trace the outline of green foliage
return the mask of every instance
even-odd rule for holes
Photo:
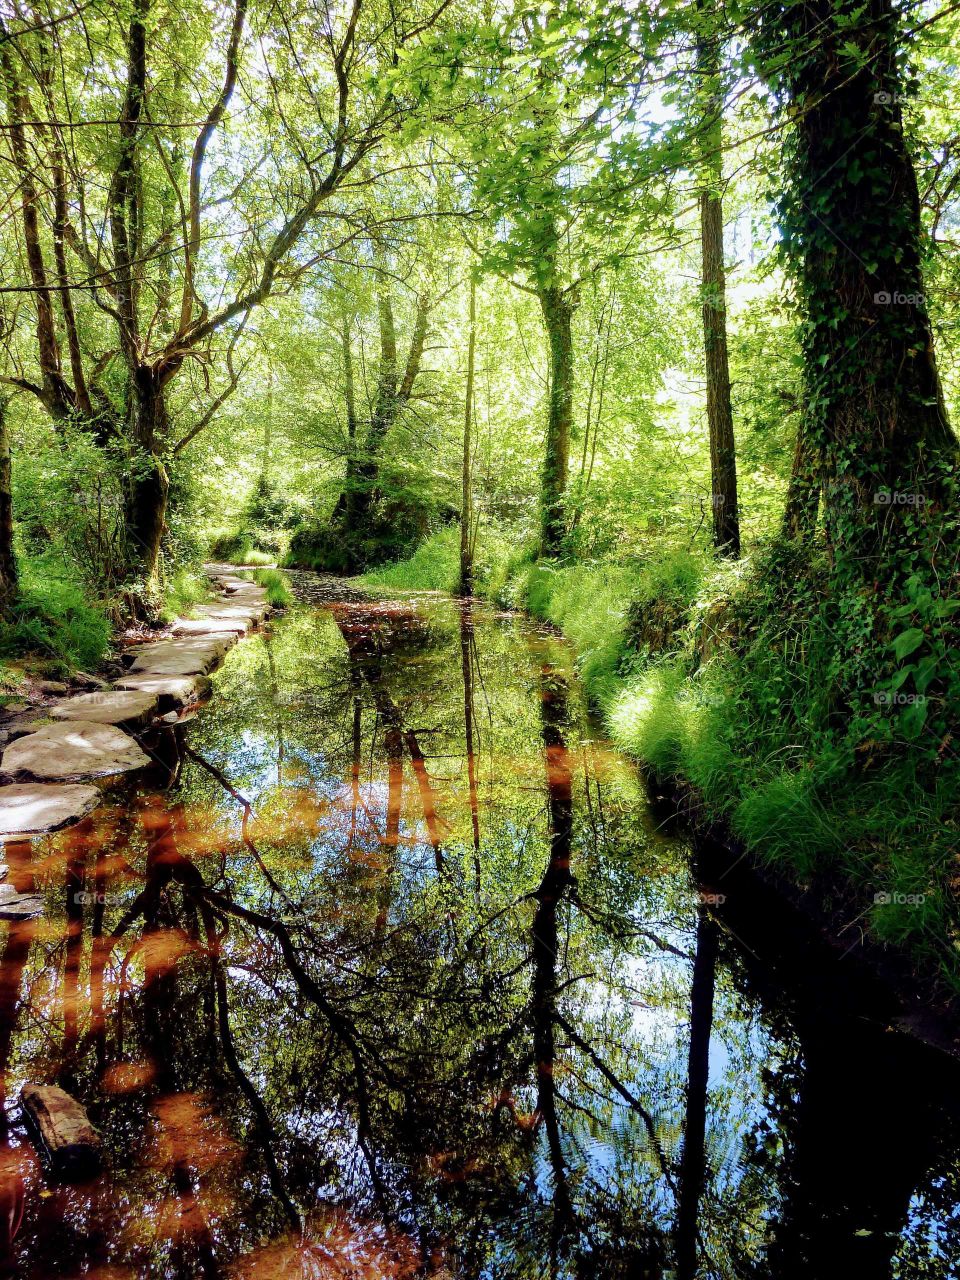
[[[276,568],[264,568],[254,571],[254,580],[260,585],[266,588],[268,603],[275,608],[284,608],[293,602],[294,596],[287,577]]]
[[[168,578],[166,585],[165,600],[162,613],[164,620],[171,622],[181,617],[189,616],[194,607],[208,599],[210,594],[209,580],[201,573],[188,569],[181,569]]]
[[[65,674],[77,669],[91,670],[100,662],[109,644],[112,628],[105,610],[87,597],[82,586],[63,564],[48,556],[39,560],[28,560],[21,566],[21,593],[10,619],[0,624],[0,656],[8,658],[30,654],[46,659],[52,669]]]
[[[410,558],[366,573],[362,580],[371,585],[405,589],[455,592],[459,589],[460,571],[460,530],[458,526],[448,526],[434,533],[421,544]],[[474,555],[474,594],[496,600],[501,596],[511,575],[523,552],[518,553],[504,532],[495,526],[485,525],[480,528]]]

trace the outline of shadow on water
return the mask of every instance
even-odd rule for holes
[[[634,771],[595,732],[564,643],[521,618],[449,600],[404,601],[308,600],[229,655],[208,708],[192,722],[157,734],[152,774],[58,837],[6,846],[10,881],[45,897],[42,917],[0,925],[0,1272],[36,1279],[153,1277],[443,1277],[447,1280],[824,1277],[944,1277],[958,1261],[956,1068],[893,1030],[885,1002],[812,942],[783,905],[738,874],[718,888],[710,850],[692,851],[656,821]],[[25,1081],[57,1083],[81,1100],[104,1137],[103,1171],[83,1184],[56,1183],[30,1146],[16,1100]]]

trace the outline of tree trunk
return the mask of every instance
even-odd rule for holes
[[[427,330],[430,303],[427,294],[419,296],[409,351],[401,380],[399,374],[395,325],[391,299],[385,288],[378,297],[381,345],[380,368],[375,402],[362,448],[355,449],[352,469],[349,460],[344,504],[338,503],[338,510],[344,510],[347,535],[361,531],[369,515],[379,475],[382,447],[401,409],[409,400],[420,369]]]
[[[469,309],[469,327],[465,400],[462,472],[462,490],[460,544],[460,592],[464,595],[471,595],[473,591],[473,549],[472,452],[472,430],[475,366],[476,314],[476,282],[471,278]]]
[[[566,529],[564,502],[568,475],[570,441],[573,415],[574,363],[572,324],[578,301],[574,291],[552,285],[539,287],[538,293],[550,345],[550,391],[544,459],[541,478],[541,555],[556,556],[561,551]]]
[[[903,133],[898,21],[889,0],[869,0],[865,9],[855,0],[795,0],[760,27],[760,51],[792,45],[790,58],[770,75],[776,87],[789,90],[796,121],[787,159],[789,183],[780,214],[785,244],[793,258],[804,317],[802,340],[806,378],[806,429],[810,456],[821,460],[825,532],[836,562],[841,559],[863,580],[874,581],[879,557],[904,538],[915,538],[902,514],[920,508],[933,531],[932,514],[949,501],[958,445],[947,420],[934,354],[932,332],[922,291],[920,206],[916,178]]]
[[[167,432],[167,415],[162,381],[150,366],[140,366],[131,371],[132,433],[138,449],[130,464],[125,497],[125,526],[129,570],[135,576],[144,580],[148,591],[155,588],[159,569],[162,537],[164,531],[169,481],[160,451]]]
[[[719,97],[719,60],[715,31],[708,30],[698,36],[698,65],[707,97],[700,139],[703,186],[699,196],[702,262],[702,310],[711,470],[711,500],[714,544],[719,554],[733,558],[740,557],[740,544],[736,460],[727,346],[725,271],[723,249],[723,217],[720,190],[722,179],[722,130]]]
[[[8,414],[9,397],[0,397],[0,617],[8,617],[17,595],[19,583],[18,570],[14,549],[14,527],[12,502],[11,451]]]
[[[806,425],[802,417],[798,427],[782,525],[782,535],[791,541],[806,542],[815,531],[820,499],[819,462],[812,452]]]

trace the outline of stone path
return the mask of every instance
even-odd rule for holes
[[[0,840],[53,831],[86,815],[99,801],[100,793],[94,786],[79,785],[77,780],[112,776],[147,766],[150,758],[124,729],[141,729],[169,708],[180,708],[209,691],[208,672],[220,662],[231,646],[270,613],[265,589],[239,576],[230,565],[212,564],[204,568],[224,598],[198,607],[194,618],[177,621],[171,638],[135,646],[128,651],[129,670],[109,688],[75,695],[29,713],[33,721],[48,716],[52,722],[36,725],[24,714],[26,724],[3,751],[0,770],[14,781],[0,787]],[[34,903],[0,902],[0,918],[32,912]],[[65,685],[48,691],[54,693],[68,692]]]

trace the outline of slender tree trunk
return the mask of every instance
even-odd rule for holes
[[[565,507],[564,503],[569,469],[569,455],[573,413],[574,379],[574,357],[572,324],[577,305],[576,291],[551,285],[541,287],[538,292],[550,346],[550,391],[545,449],[541,480],[541,555],[556,556],[561,550],[566,530]]]
[[[698,65],[707,99],[701,128],[702,188],[699,196],[702,262],[702,311],[711,471],[711,499],[714,546],[721,555],[736,558],[740,555],[740,540],[736,461],[726,330],[726,288],[723,245],[722,176],[722,130],[719,97],[719,59],[715,33],[709,29],[698,36]]]
[[[473,517],[472,478],[472,430],[475,370],[476,308],[476,282],[471,278],[469,309],[469,325],[464,420],[460,546],[460,592],[464,595],[471,595],[473,590]]]
[[[14,528],[12,498],[11,451],[8,410],[9,398],[0,396],[0,616],[7,617],[16,599],[19,585],[18,568],[14,550]]]

